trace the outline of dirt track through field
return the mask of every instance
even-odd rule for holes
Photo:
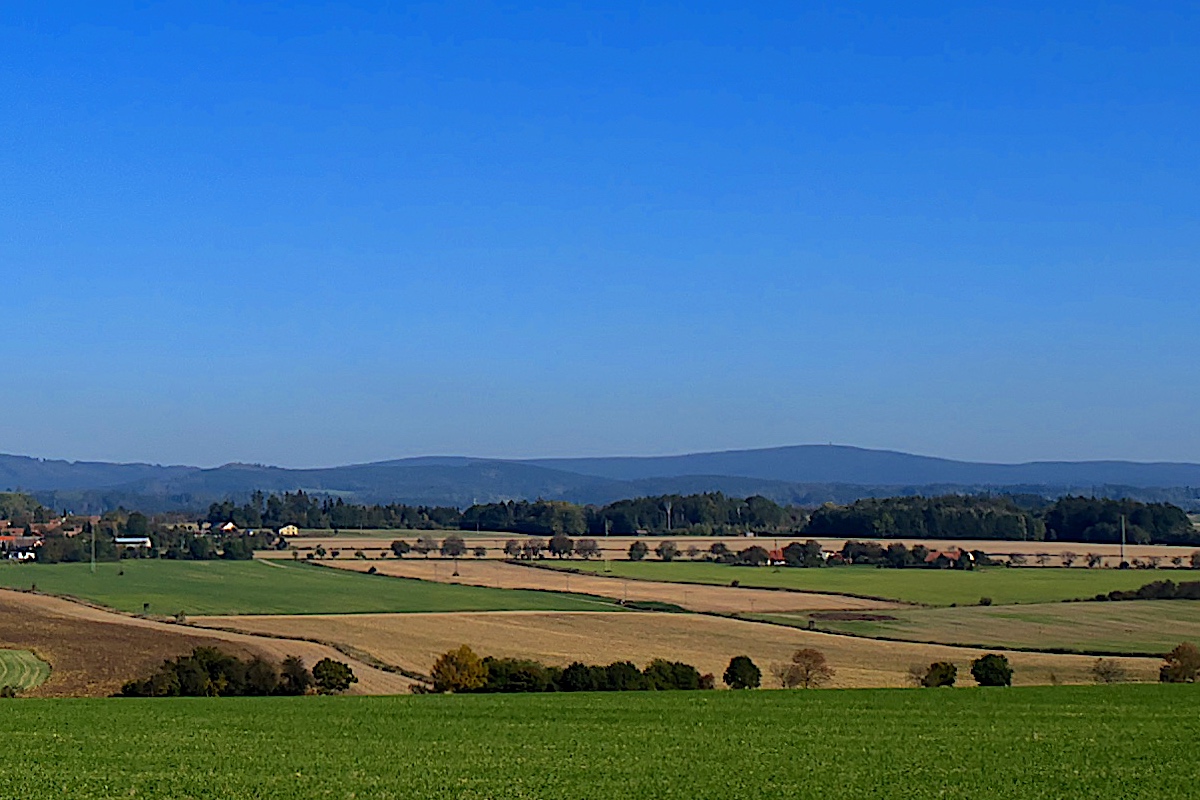
[[[969,661],[985,651],[936,645],[884,642],[800,631],[772,625],[702,615],[610,612],[544,613],[470,613],[255,616],[197,618],[197,624],[229,626],[250,632],[305,636],[341,642],[371,654],[388,663],[427,674],[437,655],[466,642],[480,655],[533,658],[562,667],[574,660],[603,664],[628,659],[642,667],[653,657],[681,660],[720,677],[732,656],[747,654],[763,669],[766,685],[773,685],[769,665],[787,660],[796,649],[810,647],[823,651],[837,671],[834,687],[875,687],[904,686],[909,665],[949,659],[958,665],[961,682],[970,686]],[[1016,671],[1016,684],[1087,683],[1094,658],[1047,654],[1007,653]],[[1135,679],[1155,680],[1158,662],[1153,659],[1120,659]]]
[[[357,560],[321,562],[337,568],[364,572],[373,567],[382,575],[510,589],[532,589],[581,593],[631,601],[670,603],[694,611],[721,613],[755,612],[762,613],[826,610],[861,610],[895,608],[900,604],[835,595],[632,580],[547,570],[488,560],[460,562],[457,567],[460,575],[454,577],[454,562],[419,559],[369,561]]]
[[[123,615],[59,598],[0,589],[0,647],[29,649],[51,664],[51,678],[31,694],[45,696],[105,696],[117,691],[124,682],[144,676],[164,660],[183,654],[198,646],[217,646],[242,658],[255,653],[279,661],[288,655],[299,655],[309,667],[325,657],[349,663],[359,679],[352,692],[359,694],[390,694],[407,692],[412,681],[400,675],[379,670],[327,646],[314,643],[276,639],[267,636],[211,630]]]

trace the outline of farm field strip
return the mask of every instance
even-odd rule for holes
[[[495,613],[481,614],[391,614],[208,617],[192,620],[198,625],[232,628],[250,633],[304,637],[343,644],[405,669],[426,674],[437,655],[465,643],[481,654],[533,659],[564,666],[576,660],[597,664],[629,659],[642,666],[657,656],[686,662],[720,677],[732,656],[747,654],[764,669],[764,681],[770,685],[769,665],[787,661],[797,648],[812,647],[823,651],[837,671],[833,687],[904,687],[909,666],[943,659],[958,663],[961,675],[967,675],[970,660],[982,654],[982,650],[874,640],[796,630],[787,627],[700,614],[628,613]],[[1011,653],[1017,684],[1082,683],[1090,681],[1089,669],[1095,658],[1037,653]],[[1127,669],[1136,680],[1156,680],[1158,659],[1124,659]]]
[[[8,686],[20,690],[33,689],[45,682],[51,671],[50,665],[40,659],[29,650],[0,649],[0,686]]]
[[[1189,570],[1142,570],[1015,568],[994,567],[974,570],[884,569],[866,566],[821,568],[743,567],[704,562],[616,561],[608,564],[578,561],[567,564],[543,560],[539,565],[556,569],[572,568],[619,578],[728,586],[735,579],[743,586],[821,592],[838,592],[934,606],[975,605],[985,596],[997,604],[1042,603],[1089,597],[1114,590],[1131,590],[1155,580],[1200,578],[1200,574]]]
[[[899,609],[869,616],[893,618],[864,620],[817,618],[815,623],[820,629],[865,636],[947,644],[1041,649],[1058,648],[1101,653],[1165,653],[1181,641],[1200,642],[1200,601],[1173,601],[1145,601],[1056,603],[1021,606]],[[814,616],[806,614],[767,614],[756,617],[804,628]]]
[[[892,608],[899,604],[834,595],[620,579],[587,573],[581,574],[533,568],[499,561],[463,561],[457,565],[457,577],[451,562],[417,558],[369,562],[358,559],[325,562],[331,567],[362,572],[372,568],[385,575],[497,588],[554,591],[572,591],[624,601],[669,603],[689,610],[719,613]]]
[[[300,563],[247,561],[172,561],[157,559],[100,563],[94,575],[86,564],[0,564],[0,587],[28,589],[35,585],[39,591],[84,599],[127,612],[172,615],[263,613],[339,613],[436,611],[529,610],[615,610],[615,605],[601,598],[546,592],[497,590],[489,588],[375,577]]]
[[[886,691],[688,692],[350,698],[276,698],[23,701],[11,704],[0,718],[0,737],[23,744],[0,752],[0,796],[39,800],[137,797],[146,799],[251,797],[274,800],[302,797],[447,798],[628,800],[635,798],[810,800],[965,798],[1180,798],[1194,795],[1200,703],[1191,685]]]

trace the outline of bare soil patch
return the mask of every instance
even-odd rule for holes
[[[406,692],[411,682],[402,676],[382,671],[343,654],[333,648],[317,644],[195,628],[115,613],[54,597],[0,589],[0,647],[30,650],[51,665],[50,679],[28,694],[35,696],[107,696],[118,690],[124,682],[144,676],[165,660],[187,653],[197,646],[215,646],[243,658],[257,654],[277,660],[292,654],[301,656],[310,666],[325,656],[350,663],[360,681],[353,690],[362,694],[386,694]]]
[[[827,594],[631,580],[597,575],[545,570],[490,560],[462,561],[457,565],[457,577],[454,562],[420,559],[373,561],[355,560],[322,562],[338,568],[365,572],[373,567],[382,575],[510,589],[531,589],[581,593],[635,602],[663,602],[695,611],[718,613],[756,612],[761,613],[845,609],[883,609],[900,607],[900,604]]]
[[[589,663],[607,663],[627,659],[644,666],[654,656],[685,661],[720,677],[732,656],[748,654],[769,676],[770,664],[787,661],[797,648],[813,647],[823,651],[837,671],[834,687],[884,687],[905,685],[909,665],[949,659],[958,665],[965,684],[970,684],[969,662],[983,650],[901,642],[886,642],[802,631],[779,626],[703,615],[587,612],[569,613],[494,612],[475,613],[249,616],[197,619],[197,624],[231,626],[248,632],[303,636],[344,643],[392,664],[426,674],[438,655],[465,642],[482,655],[536,658],[550,664],[565,665],[577,660]],[[1019,684],[1088,683],[1093,657],[1008,652]],[[1155,680],[1158,660],[1130,658],[1121,660],[1134,679]]]

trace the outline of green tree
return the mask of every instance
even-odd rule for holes
[[[468,645],[463,644],[458,648],[442,654],[435,662],[431,671],[434,690],[438,692],[459,692],[475,690],[484,686],[488,677],[488,670],[481,660]]]
[[[957,676],[957,666],[950,662],[934,662],[929,665],[922,683],[924,687],[929,688],[946,686],[950,687],[954,686]]]
[[[971,661],[971,673],[976,682],[981,686],[995,687],[1000,686],[1011,686],[1013,670],[1005,656],[997,654],[987,654]]]
[[[723,682],[732,689],[745,689],[758,688],[761,684],[762,674],[760,668],[747,656],[742,655],[733,657],[723,675]]]
[[[441,544],[440,551],[443,557],[459,557],[464,555],[467,551],[467,547],[465,541],[462,536],[455,534],[451,534],[446,537]]]
[[[1159,681],[1166,683],[1190,683],[1195,682],[1200,671],[1200,651],[1195,644],[1187,641],[1178,645],[1164,657],[1164,662],[1160,668]]]
[[[635,541],[630,546],[628,552],[629,561],[640,561],[645,558],[649,550],[648,546],[643,541]]]
[[[571,555],[575,549],[575,544],[571,537],[564,533],[557,533],[549,540],[548,549],[551,554],[560,559]]]
[[[299,656],[292,655],[286,657],[281,664],[279,688],[279,693],[286,695],[305,695],[312,684],[312,676]]]
[[[312,670],[312,675],[319,694],[334,694],[346,691],[352,683],[358,683],[357,678],[348,664],[328,658],[324,658],[316,663]]]
[[[411,546],[405,540],[396,540],[391,543],[390,548],[395,557],[400,558],[412,550]]]
[[[679,549],[676,543],[672,541],[662,541],[654,550],[661,560],[668,562],[673,561],[678,555]]]

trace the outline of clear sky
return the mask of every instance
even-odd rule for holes
[[[981,460],[1112,458],[1200,461],[1200,7],[1195,3],[703,3],[35,3],[10,0],[0,5],[0,334],[8,368],[0,385],[0,453],[213,465],[236,460],[304,467],[440,453],[498,456],[641,454],[832,442]]]

